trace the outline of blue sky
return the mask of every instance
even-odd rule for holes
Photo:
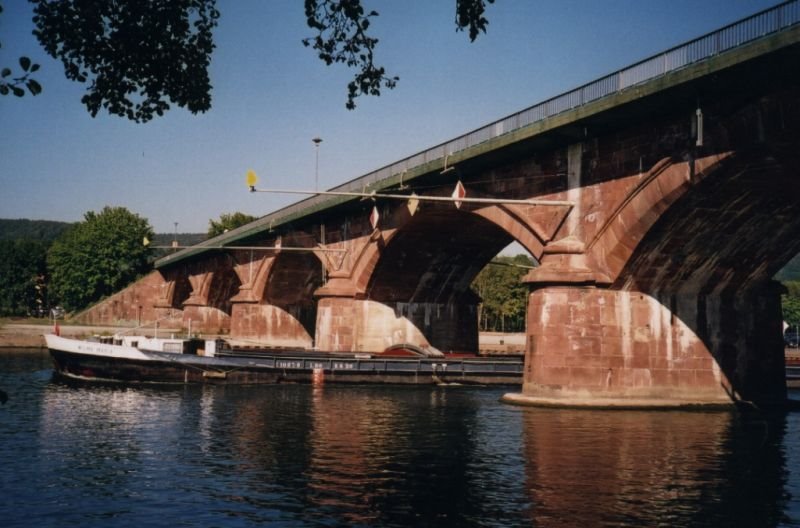
[[[247,168],[256,170],[264,188],[314,188],[314,136],[324,139],[319,149],[319,186],[326,189],[425,149],[778,3],[758,0],[499,0],[488,7],[489,31],[473,43],[454,27],[455,0],[362,0],[366,7],[381,13],[370,28],[380,40],[376,60],[401,79],[397,87],[376,98],[359,97],[356,111],[345,110],[346,88],[352,72],[341,66],[325,66],[300,40],[312,34],[305,24],[302,0],[259,0],[218,1],[221,14],[210,72],[213,86],[211,111],[196,116],[178,107],[144,125],[101,113],[93,119],[80,102],[84,86],[66,80],[60,63],[45,55],[32,35],[31,6],[23,0],[5,0],[0,18],[0,66],[15,66],[18,56],[27,55],[42,66],[36,77],[45,89],[39,97],[0,97],[0,217],[79,221],[87,210],[98,211],[107,205],[122,206],[148,219],[157,232],[172,232],[176,221],[180,232],[206,232],[209,219],[238,210],[259,217],[298,199],[296,195],[248,194],[244,181]]]

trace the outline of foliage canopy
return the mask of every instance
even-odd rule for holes
[[[486,331],[520,332],[525,330],[525,319],[528,291],[527,286],[521,282],[522,277],[534,263],[528,256],[520,254],[513,257],[505,256],[496,257],[491,264],[486,266],[473,281],[472,287],[482,299],[482,303],[479,316],[479,330]]]
[[[47,243],[39,240],[0,240],[0,315],[6,316],[38,313],[39,308],[46,310],[46,294],[45,287]]]
[[[28,0],[34,4],[34,33],[47,53],[63,62],[67,79],[89,84],[82,101],[93,117],[102,109],[137,122],[145,122],[164,113],[173,103],[194,113],[207,111],[211,106],[211,85],[208,69],[215,46],[213,32],[220,16],[215,0],[117,0],[112,2],[92,0]],[[346,108],[355,109],[355,99],[362,95],[380,95],[382,88],[393,89],[400,78],[388,74],[375,60],[375,49],[379,40],[369,33],[370,21],[379,15],[377,11],[366,12],[360,0],[303,0],[307,26],[316,33],[301,42],[312,48],[326,65],[343,64],[355,70],[354,79],[348,83]],[[455,26],[458,31],[467,31],[471,41],[487,29],[488,21],[484,15],[487,4],[495,0],[456,0]],[[40,85],[26,75],[39,67],[27,68],[21,63],[26,74],[22,80],[33,95],[41,91]],[[21,96],[17,85],[5,89]]]
[[[214,0],[134,0],[110,2],[91,0],[30,0],[35,4],[34,13],[35,35],[47,53],[62,61],[67,79],[90,84],[82,100],[93,117],[102,109],[138,122],[148,121],[156,114],[160,116],[170,107],[169,101],[194,113],[207,111],[211,102],[208,68],[214,45],[212,33],[219,16]]]
[[[221,215],[218,221],[211,219],[209,221],[209,226],[207,234],[209,239],[227,232],[228,231],[244,225],[253,221],[257,220],[258,217],[239,212],[229,213],[225,213]]]
[[[784,321],[792,325],[800,325],[800,281],[788,281],[783,283],[787,289],[787,293],[782,296],[782,304]]]
[[[89,210],[84,216],[84,221],[77,223],[52,244],[47,257],[48,268],[51,274],[50,290],[69,311],[83,308],[125,287],[149,269],[147,248],[143,245],[143,238],[153,238],[153,232],[148,221],[122,207],[105,207],[99,214]]]
[[[42,86],[30,76],[40,68],[39,64],[33,63],[27,56],[21,56],[18,61],[21,73],[15,74],[11,68],[6,66],[0,69],[0,95],[7,95],[12,94],[18,97],[24,97],[26,87],[30,94],[34,96],[42,92]],[[3,11],[3,7],[0,4],[0,15]]]

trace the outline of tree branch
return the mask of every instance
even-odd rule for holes
[[[328,65],[339,62],[358,70],[353,79],[348,85],[348,97],[346,105],[347,109],[355,109],[355,99],[361,95],[380,95],[382,87],[393,89],[400,77],[386,75],[385,68],[374,63],[374,50],[379,39],[368,36],[367,31],[370,25],[370,18],[378,16],[377,11],[372,11],[365,15],[360,0],[305,0],[305,12],[308,26],[317,32],[316,36],[307,38],[302,41],[305,46],[310,46],[318,53],[318,57]]]

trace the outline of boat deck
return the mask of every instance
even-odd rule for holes
[[[213,383],[246,384],[290,382],[432,384],[521,385],[524,363],[522,356],[483,357],[451,354],[443,357],[389,356],[362,354],[342,354],[313,351],[277,349],[237,349],[221,348],[208,355],[185,345],[181,351],[156,351],[134,346],[73,340],[47,336],[49,348],[58,374],[78,379],[148,383]],[[142,340],[134,340],[141,346]]]

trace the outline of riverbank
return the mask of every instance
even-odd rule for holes
[[[0,348],[44,348],[44,343],[43,334],[51,330],[53,327],[43,324],[28,324],[10,323],[4,320],[0,322]]]
[[[45,347],[44,334],[52,333],[53,329],[52,324],[32,319],[20,320],[22,321],[6,320],[0,321],[0,348],[25,348],[40,349]],[[525,334],[506,334],[490,332],[492,333],[480,333],[479,348],[482,354],[502,355],[509,354],[524,354]],[[111,335],[121,330],[118,326],[91,326],[66,324],[59,322],[60,335],[67,337],[85,337],[93,335]],[[165,332],[178,332],[170,329],[161,329]]]
[[[52,333],[54,327],[49,324],[25,323],[5,323],[0,326],[0,348],[27,348],[38,349],[46,347],[43,335],[47,333]],[[81,337],[97,333],[109,332],[112,329],[72,325],[60,326],[60,331],[62,335],[72,337]]]
[[[53,324],[46,322],[40,322],[35,319],[27,319],[23,320],[0,320],[0,348],[23,348],[40,349],[45,347],[44,335],[53,332]],[[59,321],[59,329],[60,335],[67,337],[82,338],[94,335],[111,335],[125,329],[118,326],[95,326],[66,324]],[[172,332],[175,330],[162,329],[163,332]]]

